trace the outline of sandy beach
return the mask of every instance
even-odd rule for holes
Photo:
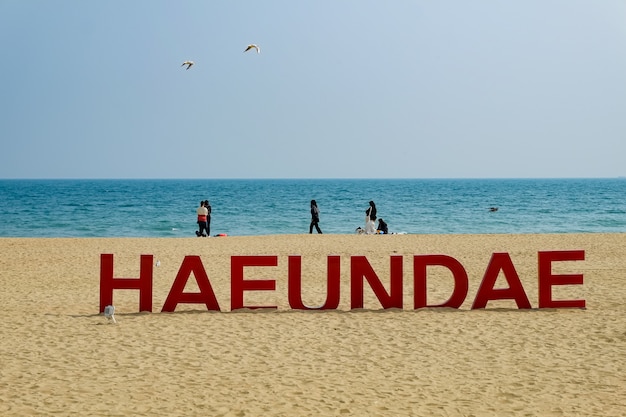
[[[250,237],[145,239],[119,238],[42,239],[0,238],[0,416],[527,416],[623,416],[626,409],[626,234],[568,234],[564,235],[287,235]],[[460,309],[439,308],[413,309],[413,255],[443,254],[456,258],[466,269],[469,279],[468,296]],[[100,254],[114,254],[116,277],[138,277],[140,254],[151,254],[158,263],[153,272],[153,313],[138,312],[138,291],[114,291],[117,324],[110,324],[99,312]],[[364,309],[350,309],[350,256],[365,256],[384,284],[389,282],[390,256],[403,256],[403,309],[384,310],[366,284]],[[486,309],[470,309],[493,252],[509,252],[533,309],[520,310],[511,299],[489,302]],[[586,309],[538,309],[538,251],[585,250],[585,261],[555,263],[555,274],[584,274],[584,284],[554,288],[554,299],[585,299]],[[173,313],[160,312],[185,256],[200,255],[222,312],[208,311],[203,305],[179,304]],[[287,260],[290,255],[302,256],[302,296],[308,306],[325,302],[327,256],[338,255],[341,259],[341,299],[337,311],[292,311],[287,298]],[[243,255],[277,255],[277,267],[252,267],[246,270],[247,279],[275,279],[277,290],[246,293],[246,305],[278,305],[278,309],[231,310],[231,257]],[[435,267],[428,275],[428,299],[434,303],[445,301],[451,290],[450,272]],[[193,278],[189,280],[185,291],[198,290]]]

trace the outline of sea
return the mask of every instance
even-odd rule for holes
[[[311,199],[316,199],[320,212],[320,228],[326,234],[351,234],[364,225],[364,216],[370,200],[375,202],[378,214],[388,224],[390,233],[415,234],[498,234],[626,232],[626,178],[601,179],[205,179],[18,179],[0,180],[0,237],[196,237],[196,210],[201,200],[208,199],[212,207],[211,234],[236,236],[294,234],[309,233]]]

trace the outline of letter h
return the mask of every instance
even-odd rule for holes
[[[100,281],[100,303],[99,310],[102,313],[107,305],[113,305],[113,289],[128,289],[139,290],[139,311],[145,311],[152,312],[152,295],[153,273],[153,255],[141,255],[140,260],[140,274],[139,278],[114,278],[113,273],[113,254],[101,254]]]

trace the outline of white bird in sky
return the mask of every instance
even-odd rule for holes
[[[258,45],[254,44],[249,44],[244,51],[245,52],[246,52],[252,49],[256,49],[257,53],[260,53],[260,47]]]
[[[180,66],[184,66],[187,65],[187,70],[192,66],[194,65],[194,62],[192,61],[186,61]]]

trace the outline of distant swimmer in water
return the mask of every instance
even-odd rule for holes
[[[187,70],[192,66],[194,65],[194,62],[192,61],[186,61],[180,66],[184,66],[187,65]]]
[[[490,212],[494,212],[498,211],[498,207],[490,207],[489,210]]]

